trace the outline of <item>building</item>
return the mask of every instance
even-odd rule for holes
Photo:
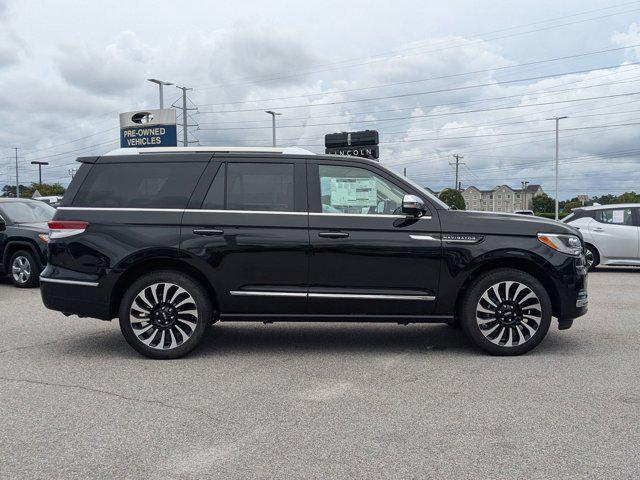
[[[540,185],[528,185],[524,191],[520,188],[512,188],[506,185],[501,185],[489,190],[482,190],[472,185],[461,192],[468,210],[474,210],[504,212],[511,213],[517,210],[533,210],[533,198],[544,193]]]

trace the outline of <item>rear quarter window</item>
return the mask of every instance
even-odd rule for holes
[[[195,186],[207,163],[190,162],[186,163],[151,163],[123,163],[97,164],[92,167],[73,200],[73,206],[82,207],[125,208],[168,208],[181,209],[186,207]]]

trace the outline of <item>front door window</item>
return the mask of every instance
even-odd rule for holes
[[[401,213],[402,202],[405,192],[400,189],[385,179],[366,169],[349,166],[327,165],[319,165],[322,213],[388,215]]]

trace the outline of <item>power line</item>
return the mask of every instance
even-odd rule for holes
[[[330,90],[323,92],[313,93],[291,96],[262,99],[206,104],[201,104],[201,106],[217,106],[276,101],[327,95],[353,92],[387,87],[404,85],[451,78],[476,74],[480,73],[495,72],[503,70],[559,61],[624,50],[640,46],[640,44],[634,44],[620,47],[565,56],[542,60],[528,62],[519,64],[496,67],[466,72],[419,79],[401,81],[384,84],[341,90]]]
[[[307,121],[313,118],[323,118],[338,117],[346,115],[364,115],[411,110],[429,108],[460,105],[472,103],[478,103],[496,100],[502,100],[516,98],[522,98],[523,93],[505,96],[484,98],[464,101],[425,105],[416,105],[408,107],[387,109],[383,110],[378,109],[361,112],[345,112],[301,117],[287,117],[288,121],[300,120]],[[629,79],[581,86],[581,89],[585,89],[633,82],[640,77],[636,76]],[[529,95],[539,93],[543,94],[550,93],[556,93],[573,92],[576,88],[556,90],[541,89],[530,91],[525,94]],[[260,121],[237,120],[239,121],[205,122],[200,122],[200,125],[238,124],[255,123]],[[582,79],[559,84],[558,86],[574,84],[583,81]],[[618,72],[611,72],[595,78],[602,78]]]
[[[450,92],[491,86],[493,87],[501,85],[546,79],[560,76],[594,72],[594,70],[604,70],[628,66],[639,65],[640,62],[630,62],[622,65],[618,64],[579,70],[515,79],[477,84],[417,92],[398,94],[360,99],[346,100],[300,105],[286,106],[277,107],[277,110],[315,107],[327,105],[336,105],[401,98],[439,93],[446,93]],[[257,109],[245,109],[214,111],[200,111],[199,114],[213,114],[262,111],[262,109]]]
[[[445,116],[460,115],[472,113],[480,113],[494,111],[527,108],[565,103],[569,103],[610,98],[639,95],[640,91],[620,94],[605,95],[578,99],[571,99],[536,103],[532,103],[524,105],[518,105],[488,108],[440,113],[398,117],[357,121],[356,124],[379,123],[390,121],[409,119],[428,118],[432,118]],[[351,122],[341,122],[321,123],[301,125],[287,125],[281,126],[278,128],[294,128],[322,126],[332,126],[350,124]],[[271,128],[269,127],[236,127],[232,128],[199,128],[203,131],[249,130]]]

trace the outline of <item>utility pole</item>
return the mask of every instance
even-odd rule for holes
[[[72,168],[68,170],[68,172],[72,179],[73,179],[77,171],[77,168]]]
[[[522,187],[522,197],[521,195],[522,200],[521,203],[522,209],[527,209],[528,205],[526,198],[526,190],[529,183],[529,181],[521,181]]]
[[[15,155],[15,160],[16,180],[16,198],[20,198],[19,176],[18,159],[18,147],[14,147]]]
[[[49,165],[49,162],[33,161],[32,160],[31,164],[36,165],[38,165],[39,173],[39,184],[41,187],[42,183],[42,166],[45,165]]]
[[[559,220],[559,198],[558,200],[559,192],[558,186],[559,170],[559,122],[560,120],[568,118],[568,116],[563,116],[559,117],[548,118],[547,120],[555,120],[555,221]]]
[[[195,110],[195,108],[187,108],[187,91],[192,90],[191,88],[176,86],[176,88],[182,90],[182,110],[183,144],[185,147],[189,145],[188,134],[188,128],[189,126],[188,121],[188,110]]]
[[[282,115],[282,113],[280,113],[273,111],[265,111],[265,113],[271,114],[272,118],[272,143],[273,147],[276,147],[276,123],[275,119],[276,115]]]
[[[458,190],[459,188],[459,165],[465,165],[464,161],[463,163],[459,161],[464,158],[463,156],[458,154],[454,154],[453,157],[455,159],[455,163],[449,163],[449,165],[455,165],[455,180],[454,189]]]
[[[407,170],[405,166],[403,170],[404,177],[408,176],[407,175]]]
[[[173,83],[160,80],[156,79],[146,79],[149,81],[158,85],[159,87],[159,108],[163,110],[163,86],[168,85],[166,86],[173,85]]]

